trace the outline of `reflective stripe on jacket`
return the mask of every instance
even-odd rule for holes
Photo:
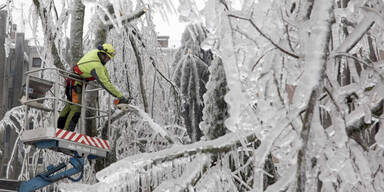
[[[110,80],[110,77],[106,68],[101,62],[98,56],[98,51],[99,50],[95,49],[90,51],[79,60],[78,64],[77,64],[79,69],[82,73],[80,76],[84,78],[89,78],[94,77],[99,84],[112,95],[118,98],[122,97],[122,95],[119,90],[116,89],[113,85]]]

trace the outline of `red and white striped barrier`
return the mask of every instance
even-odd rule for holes
[[[62,139],[71,141],[88,145],[95,147],[101,148],[107,150],[111,149],[110,148],[109,141],[101,139],[94,137],[92,137],[78,133],[64,130],[62,129],[56,129],[56,137]]]

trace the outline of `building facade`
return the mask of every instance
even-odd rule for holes
[[[29,70],[36,69],[41,67],[42,61],[38,53],[38,47],[29,46],[27,41],[25,39],[24,33],[17,33],[17,26],[13,24],[9,31],[7,31],[7,11],[0,11],[0,120],[4,117],[5,113],[12,108],[21,104],[19,100],[22,96],[23,92],[23,87],[25,84],[25,78],[24,73]],[[17,154],[23,151],[20,151],[22,144],[21,142],[15,143],[17,140],[17,134],[14,128],[9,125],[0,130],[0,178],[5,177],[8,165],[8,163],[11,163],[10,169],[8,175],[10,179],[16,179],[21,168],[21,162],[19,162],[17,158],[10,162],[11,158],[13,152]],[[19,125],[18,122],[13,122],[18,130],[24,125]],[[9,41],[6,42],[7,36]]]

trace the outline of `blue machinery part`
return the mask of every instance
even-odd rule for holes
[[[62,179],[67,178],[75,182],[80,180],[83,177],[84,159],[83,157],[71,157],[69,162],[73,167],[69,169],[56,174],[53,173],[55,173],[66,167],[66,163],[60,163],[59,165],[55,166],[51,165],[47,167],[47,171],[40,174],[33,178],[28,181],[25,181],[21,183],[19,188],[19,192],[31,192],[51,184]],[[77,173],[81,173],[79,177],[74,179],[70,176],[77,174]]]
[[[61,163],[56,166],[50,165],[48,166],[46,171],[27,181],[21,182],[19,189],[19,192],[31,192],[51,184],[62,179],[67,178],[74,182],[80,181],[83,176],[84,162],[84,157],[79,156],[77,152],[75,152],[73,157],[70,158],[69,162],[72,166],[72,168],[59,172],[62,169],[66,168],[67,164]],[[56,141],[46,141],[44,142],[36,143],[37,148],[49,148],[57,146]],[[70,176],[81,173],[78,178],[73,178]]]
[[[31,192],[44,187],[60,180],[67,178],[74,182],[77,182],[81,180],[83,176],[84,163],[85,157],[80,156],[78,152],[74,151],[70,153],[66,153],[74,156],[70,158],[69,162],[72,166],[72,168],[61,171],[63,169],[67,167],[67,163],[61,163],[55,166],[51,165],[48,166],[46,171],[27,181],[20,182],[18,189],[19,192]],[[58,141],[54,140],[46,140],[44,141],[40,141],[33,144],[38,148],[43,149],[51,149],[58,148]],[[97,156],[88,154],[87,159],[91,160],[99,158]],[[80,173],[80,176],[77,178],[73,178],[70,176]],[[1,190],[1,185],[0,188]]]

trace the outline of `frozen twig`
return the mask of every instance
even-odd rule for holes
[[[364,121],[365,113],[361,112],[364,111],[365,106],[360,106],[356,108],[356,109],[346,116],[346,129],[348,133],[349,134],[356,130],[360,130],[363,125],[365,124]],[[384,94],[384,87],[380,85],[377,86],[379,87],[374,87],[374,91],[377,91],[377,94],[374,94],[375,97],[370,99],[372,102],[368,104],[368,108],[369,108],[372,114],[375,114],[382,108],[383,104],[383,99],[382,95]]]
[[[149,58],[151,61],[152,66],[154,67],[156,71],[160,74],[160,76],[168,82],[172,87],[177,94],[178,95],[179,95],[179,91],[177,87],[174,83],[174,82],[170,80],[158,69],[156,61],[152,56],[149,56]],[[132,27],[133,28],[131,32],[132,32],[132,34],[136,36],[138,41],[140,42],[142,47],[147,50],[147,47],[142,39],[140,34],[136,31],[136,29]]]
[[[290,35],[289,30],[289,24],[287,23],[285,24],[284,25],[285,31],[287,35],[286,36],[286,37],[288,44],[289,47],[292,52],[296,52],[295,51],[293,48]],[[280,8],[280,13],[282,21],[285,22],[287,21],[284,18],[283,12]]]
[[[4,9],[6,6],[6,4],[2,4],[1,6],[0,4],[0,10]]]
[[[289,31],[289,27],[286,23],[285,28],[287,36],[286,36],[288,43],[289,47],[293,53],[294,51],[290,35]]]
[[[231,172],[231,170],[220,165],[217,165],[210,167],[200,180],[194,187],[195,187],[195,191],[207,191],[205,192],[212,191],[225,191],[238,192],[239,190],[237,186],[238,183],[233,179]]]
[[[128,16],[124,19],[122,21],[122,25],[124,25],[134,20],[139,18],[147,12],[147,8],[143,8],[134,13]],[[107,25],[109,29],[115,28],[114,27],[113,23],[108,23]]]
[[[170,143],[172,144],[177,143],[177,140],[176,140],[166,132],[166,130],[156,123],[153,120],[146,112],[133,105],[129,105],[129,112],[132,112],[141,117],[144,122],[147,122],[150,127],[151,128],[156,132],[158,133]]]
[[[295,170],[297,169],[297,165],[292,165],[285,173],[285,174],[280,177],[277,182],[267,187],[268,188],[264,191],[267,192],[272,192],[281,191],[287,188],[294,178],[296,174]]]
[[[373,25],[374,24],[374,20],[372,16],[368,15],[364,17],[354,30],[343,42],[334,52],[348,52],[354,47]]]
[[[294,58],[298,59],[299,57],[299,56],[295,54],[290,52],[291,51],[286,50],[273,41],[270,37],[263,32],[261,30],[254,22],[251,18],[247,18],[242,16],[232,14],[228,14],[229,17],[235,18],[243,20],[249,21],[251,24],[259,33],[279,50],[284,53]]]
[[[367,62],[351,54],[343,52],[334,52],[332,56],[334,57],[338,57],[343,56],[349,58],[351,58],[361,63],[366,66],[366,67],[371,69],[377,73],[383,82],[384,80],[384,75],[383,77],[382,72],[378,71],[377,68],[378,64],[382,64],[384,62],[382,61],[370,63],[367,63]]]
[[[251,37],[245,32],[240,29],[241,28],[235,27],[237,28],[232,29],[242,35],[253,42],[256,46],[257,47],[259,48],[260,47],[256,40]]]
[[[232,173],[231,175],[234,179],[240,183],[240,185],[245,187],[246,188],[248,189],[246,190],[251,190],[253,189],[238,176]]]
[[[251,71],[254,71],[255,68],[264,56],[268,54],[270,52],[276,49],[277,48],[272,48],[268,50],[264,53],[263,52],[263,56],[262,54],[257,60],[256,63],[252,66]]]
[[[146,121],[153,130],[158,133],[166,139],[170,144],[178,143],[173,137],[169,136],[167,132],[159,125],[154,122],[145,111],[143,111],[135,106],[131,105],[129,105],[129,110],[127,111],[122,111],[116,115],[112,117],[111,116],[110,124],[111,124],[122,117],[126,114],[130,112],[132,112],[141,117],[142,117],[143,121]],[[110,127],[108,127],[108,122],[105,122],[103,127],[102,130],[102,137],[108,139],[107,137],[108,129],[110,129]]]
[[[166,192],[170,191],[179,192],[188,191],[188,186],[192,186],[201,178],[202,174],[206,171],[210,164],[210,159],[209,155],[207,155],[203,154],[203,155],[196,156],[191,163],[190,162],[186,168],[186,169],[182,175],[174,179],[172,179],[165,181],[158,186],[154,191],[155,192]]]
[[[111,128],[107,126],[109,125],[108,121],[106,121],[103,126],[102,129],[102,138],[106,139],[110,139],[108,137],[108,129],[109,129]],[[111,117],[110,121],[110,125],[111,124],[122,117],[129,112],[126,111],[122,111],[116,115]]]

